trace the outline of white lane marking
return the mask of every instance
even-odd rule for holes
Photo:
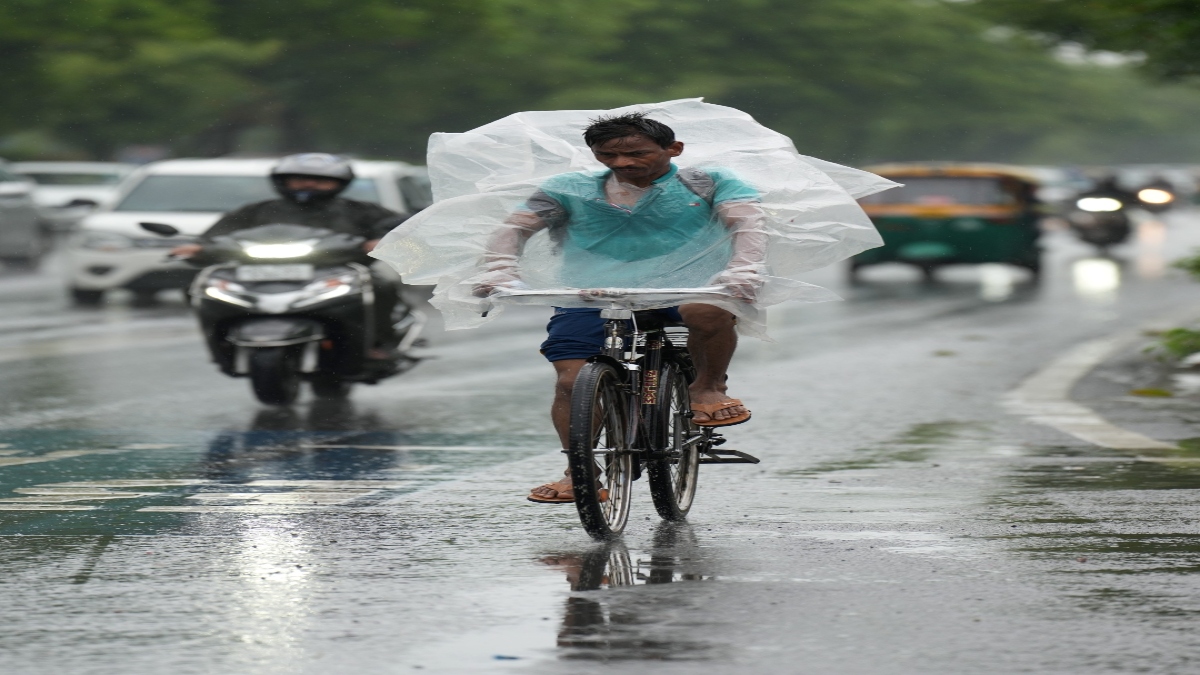
[[[0,511],[81,511],[96,510],[100,507],[95,506],[75,505],[49,504],[0,504]]]
[[[207,492],[190,495],[186,499],[207,502],[225,501],[242,502],[235,505],[256,504],[321,505],[333,505],[344,504],[360,497],[376,493],[379,490],[360,490],[310,491],[297,491],[268,493],[258,492]]]
[[[1008,412],[1028,417],[1032,421],[1055,429],[1097,446],[1121,450],[1178,449],[1175,445],[1153,439],[1139,433],[1113,425],[1088,408],[1070,400],[1069,394],[1074,385],[1107,357],[1136,338],[1139,333],[1124,333],[1117,336],[1089,341],[1076,346],[1025,380],[1003,398],[1002,403]]]
[[[55,489],[66,488],[112,488],[135,487],[170,487],[209,484],[215,482],[209,479],[117,479],[113,480],[105,480],[41,484],[34,487]]]
[[[40,463],[83,456],[101,454],[115,454],[123,451],[118,449],[104,449],[102,450],[66,450],[54,451],[34,456],[8,456],[0,457],[0,467]]]
[[[486,446],[445,446],[423,445],[370,445],[348,444],[315,444],[300,446],[305,449],[355,449],[378,450],[407,451],[520,451],[524,448],[516,447]]]
[[[178,513],[252,514],[261,515],[276,515],[300,512],[309,512],[325,510],[326,506],[309,506],[295,505],[266,504],[262,505],[232,505],[210,506],[152,506],[138,509],[138,512]]]
[[[146,492],[145,488],[218,486],[240,490],[236,492],[196,492],[186,495],[185,499],[202,503],[196,504],[145,507],[137,510],[153,512],[182,512],[281,513],[291,510],[310,511],[345,505],[371,495],[412,485],[414,481],[376,480],[287,480],[266,479],[234,484],[223,484],[207,479],[128,479],[58,483],[19,488],[12,491],[21,496],[0,499],[0,510],[28,510],[51,511],[93,510],[100,507],[71,504],[77,502],[164,497],[179,499],[179,492]]]
[[[13,455],[21,450],[0,450],[0,467],[33,464],[98,454],[116,454],[128,451],[141,450],[154,450],[178,447],[178,444],[130,444],[119,448],[107,449],[63,450],[53,451],[39,455]]]
[[[178,345],[200,342],[200,336],[195,334],[195,329],[185,331],[175,330],[148,331],[139,333],[42,340],[9,346],[0,346],[0,362],[8,362],[35,359],[73,356],[101,352]]]
[[[37,487],[33,488],[19,488],[13,491],[18,494],[31,495],[24,497],[0,499],[0,503],[12,504],[17,503],[50,504],[55,503],[120,499],[129,499],[154,496],[159,493],[139,492],[130,492],[99,488],[70,488]]]
[[[383,489],[395,489],[405,487],[412,484],[408,481],[343,480],[281,480],[266,479],[252,481],[243,485],[250,487],[316,488],[320,488],[324,490],[360,490],[364,489],[376,491]]]

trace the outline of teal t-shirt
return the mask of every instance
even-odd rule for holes
[[[538,215],[550,226],[550,233],[561,245],[562,262],[561,281],[573,287],[700,287],[725,268],[732,254],[731,234],[716,214],[715,205],[733,201],[757,201],[759,192],[724,169],[687,169],[687,182],[673,163],[669,172],[654,181],[650,189],[631,208],[609,204],[604,188],[610,172],[576,172],[550,177],[524,207]]]

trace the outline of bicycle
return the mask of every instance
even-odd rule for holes
[[[577,302],[581,298],[607,306],[600,311],[605,323],[604,352],[589,359],[578,374],[572,395],[567,455],[577,509],[584,529],[596,540],[609,540],[619,535],[627,524],[633,483],[645,473],[656,512],[667,521],[683,521],[693,506],[700,464],[759,463],[758,459],[737,450],[717,450],[726,440],[712,428],[693,424],[689,388],[696,372],[686,348],[686,329],[651,312],[632,309],[640,304],[728,299],[728,295],[715,287],[690,289],[593,289],[570,292],[558,290],[503,290],[490,297],[496,300],[508,300],[518,304],[555,304],[553,300]]]

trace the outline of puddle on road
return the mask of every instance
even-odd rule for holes
[[[1016,491],[997,499],[996,517],[1009,531],[995,536],[1013,552],[1029,560],[1048,589],[1049,597],[1058,596],[1087,611],[1112,615],[1115,620],[1155,620],[1165,617],[1188,617],[1197,614],[1195,578],[1200,569],[1200,532],[1194,516],[1196,500],[1200,499],[1200,444],[1193,438],[1176,450],[1125,452],[1094,447],[1048,448],[1030,451],[1008,478]]]
[[[629,549],[623,542],[613,542],[578,551],[546,554],[536,562],[564,575],[571,592],[565,600],[557,640],[559,659],[608,661],[619,660],[708,660],[717,656],[719,645],[686,637],[691,631],[682,631],[670,620],[682,605],[695,600],[674,595],[669,603],[653,587],[661,589],[662,585],[711,580],[713,576],[690,525],[663,522],[655,530],[648,550]]]
[[[1027,457],[1039,458],[1013,473],[1013,481],[1019,487],[1037,490],[1177,490],[1200,489],[1200,439],[1191,439],[1180,442],[1180,450],[1147,450],[1135,455],[1119,451],[1094,448],[1086,450],[1053,448],[1030,452]]]
[[[898,462],[927,462],[937,448],[970,432],[976,432],[986,427],[978,423],[955,421],[916,424],[890,441],[874,446],[858,449],[852,459],[818,463],[808,468],[775,472],[781,476],[792,476],[811,477],[832,472],[878,468]]]
[[[528,457],[552,447],[549,439],[526,437],[503,438],[445,434],[417,434],[381,430],[360,420],[343,431],[286,410],[258,412],[246,429],[209,433],[159,433],[150,438],[138,433],[83,431],[16,430],[0,433],[0,535],[120,535],[171,532],[187,526],[186,514],[237,514],[242,517],[272,514],[298,514],[329,511],[348,512],[384,508],[388,500],[496,465]]]

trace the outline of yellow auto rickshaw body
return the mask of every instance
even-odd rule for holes
[[[877,165],[866,169],[904,186],[864,198],[860,203],[883,237],[885,245],[856,255],[849,263],[852,280],[860,267],[888,262],[899,262],[915,265],[930,279],[938,267],[953,264],[1005,263],[1029,269],[1036,277],[1040,272],[1039,220],[1034,193],[1038,184],[1037,177],[1019,167],[995,164],[914,163]]]

